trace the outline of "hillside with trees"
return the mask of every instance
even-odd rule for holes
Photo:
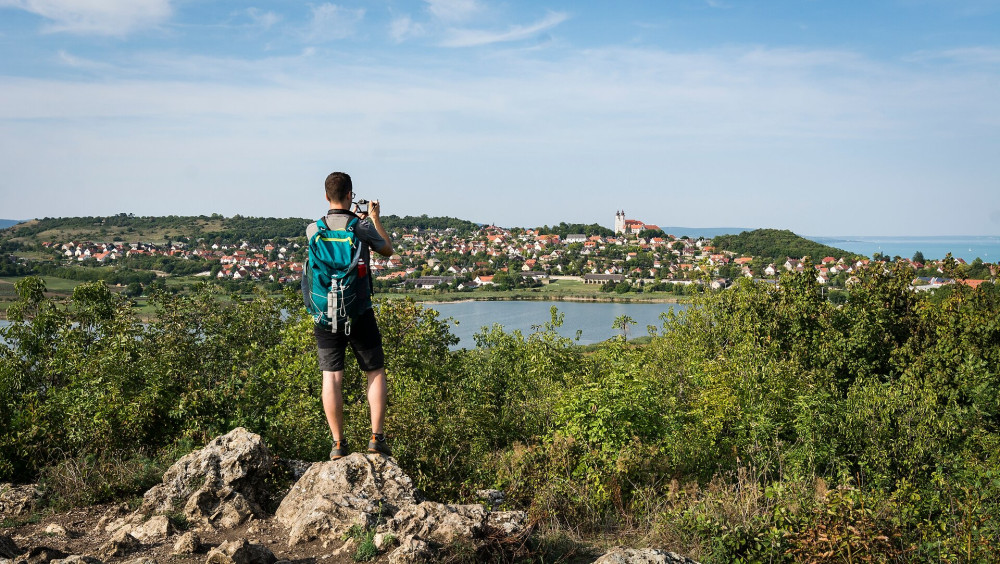
[[[758,257],[774,261],[783,260],[787,258],[799,259],[808,256],[814,259],[820,259],[827,256],[838,258],[855,256],[855,254],[844,250],[818,243],[802,237],[788,230],[764,229],[751,230],[735,235],[723,235],[713,238],[713,245],[718,249],[730,251],[746,256]]]
[[[610,237],[614,236],[614,231],[597,223],[588,224],[584,224],[560,222],[560,224],[550,227],[546,225],[535,229],[539,235],[546,235],[548,234],[559,235],[562,239],[571,234],[582,234],[587,236],[598,235],[604,237]]]
[[[384,226],[389,231],[404,229],[410,230],[417,229],[435,229],[439,230],[452,229],[459,233],[465,234],[474,232],[480,228],[480,224],[465,220],[445,216],[441,217],[424,215],[412,216],[382,215],[381,219]]]
[[[215,213],[210,216],[139,216],[121,213],[116,215],[60,218],[45,218],[16,225],[4,233],[4,238],[27,242],[83,240],[104,242],[121,241],[131,242],[140,241],[163,242],[173,240],[191,241],[202,240],[221,244],[245,241],[255,243],[304,237],[306,226],[316,219],[298,218],[267,218],[236,215],[228,218]],[[387,229],[455,229],[464,234],[480,229],[478,224],[469,221],[448,217],[386,215],[381,217]]]

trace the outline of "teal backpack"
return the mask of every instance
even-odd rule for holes
[[[302,291],[306,308],[317,324],[335,333],[342,330],[346,335],[350,334],[351,322],[371,307],[370,279],[366,267],[361,259],[362,243],[354,233],[360,219],[351,212],[345,210],[339,213],[349,216],[342,228],[331,228],[327,218],[321,218],[307,230],[308,240],[308,256],[302,278]]]

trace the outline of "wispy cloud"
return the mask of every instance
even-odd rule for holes
[[[61,32],[115,36],[124,36],[138,30],[158,25],[168,20],[172,14],[170,0],[0,0],[0,7],[11,7],[21,9],[43,17],[48,21],[42,29],[47,32]]]
[[[550,12],[546,17],[535,23],[524,26],[519,25],[511,26],[507,30],[498,32],[486,30],[462,29],[454,29],[450,31],[448,36],[440,45],[447,47],[463,47],[478,46],[505,42],[518,41],[534,37],[544,31],[552,28],[567,20],[569,16],[563,12]]]
[[[365,15],[365,9],[350,9],[330,3],[325,3],[312,8],[312,19],[309,30],[308,39],[312,41],[326,41],[346,38],[354,35],[357,26],[363,19]]]
[[[272,11],[266,11],[251,7],[242,12],[247,15],[256,27],[264,29],[269,29],[282,20],[280,15]]]
[[[413,21],[410,16],[402,16],[394,19],[390,22],[389,31],[389,35],[396,43],[400,43],[414,37],[419,37],[425,35],[426,31],[422,24]]]
[[[431,13],[435,17],[446,22],[456,22],[463,21],[483,11],[485,7],[477,0],[425,0],[428,5],[428,9]]]
[[[110,64],[76,56],[61,49],[57,54],[59,61],[66,66],[77,69],[92,71],[97,71],[112,70],[114,67]]]
[[[949,60],[959,64],[970,65],[996,65],[1000,64],[1000,48],[992,47],[981,47],[972,47],[958,48],[932,52],[928,51],[923,51],[916,54],[910,59],[914,60]]]

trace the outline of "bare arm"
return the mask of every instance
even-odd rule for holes
[[[392,242],[380,220],[380,208],[378,200],[372,200],[369,205],[369,212],[368,216],[376,230],[385,242],[385,245],[381,248],[373,250],[385,257],[391,257],[394,251]]]

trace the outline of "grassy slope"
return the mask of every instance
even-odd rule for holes
[[[69,241],[82,240],[106,242],[115,241],[135,242],[140,241],[161,244],[170,239],[176,239],[194,232],[210,232],[223,230],[224,224],[222,219],[202,219],[195,217],[179,218],[177,226],[168,227],[154,226],[144,227],[140,221],[130,231],[125,227],[95,225],[91,227],[64,227],[59,225],[59,220],[34,220],[12,227],[9,237],[15,241],[25,241],[63,243]],[[26,236],[22,234],[35,230],[43,222],[47,224],[43,230]]]

